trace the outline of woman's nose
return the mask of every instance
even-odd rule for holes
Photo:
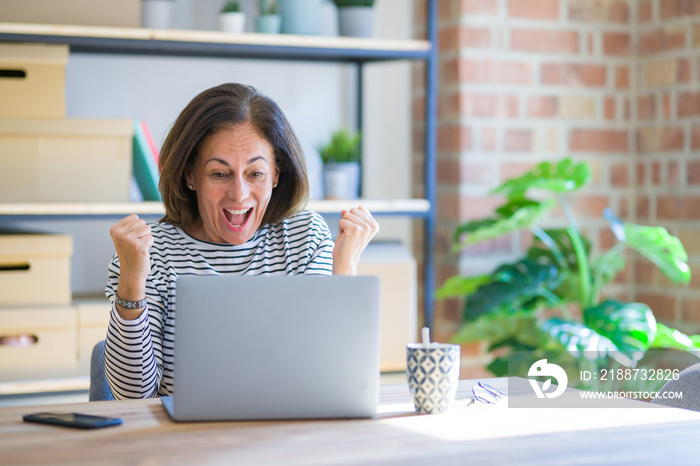
[[[244,200],[249,196],[250,190],[248,184],[245,180],[240,177],[234,177],[232,183],[230,190],[230,194],[232,198],[235,202],[240,202]]]

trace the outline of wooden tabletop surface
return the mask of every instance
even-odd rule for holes
[[[343,464],[476,464],[669,464],[672,458],[697,461],[697,440],[700,436],[700,413],[672,408],[638,409],[626,407],[579,409],[508,408],[508,399],[522,394],[513,389],[512,379],[484,379],[509,396],[494,406],[471,402],[471,389],[476,380],[462,380],[455,405],[446,413],[431,415],[415,415],[406,384],[381,385],[378,415],[374,419],[193,423],[173,423],[158,400],[117,401],[6,408],[0,409],[0,464],[256,464],[314,465]],[[22,422],[22,415],[41,411],[74,412],[119,417],[125,422],[120,426],[89,431]],[[629,406],[645,406],[639,402],[629,401]]]

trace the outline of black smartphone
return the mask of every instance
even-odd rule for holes
[[[70,427],[85,429],[92,429],[118,425],[122,424],[122,420],[118,418],[114,418],[74,413],[56,413],[40,412],[42,413],[28,414],[23,416],[24,422],[32,422],[49,424]]]

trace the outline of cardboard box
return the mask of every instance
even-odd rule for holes
[[[69,377],[75,375],[77,359],[76,311],[73,306],[66,307],[26,308],[0,308],[0,381],[33,380],[39,379]]]
[[[139,27],[141,14],[140,5],[140,0],[1,0],[0,5],[0,19],[4,22],[35,23],[98,26],[133,27]]]
[[[0,43],[0,111],[0,117],[39,118],[64,118],[66,113],[65,92],[65,69],[68,58],[69,50],[68,46],[63,44],[54,45],[50,44],[20,44]],[[0,11],[0,18],[4,17]]]
[[[101,299],[79,299],[74,302],[77,310],[78,328],[78,373],[81,375],[89,375],[92,351],[95,345],[100,341],[105,340],[110,317],[111,303],[104,297]]]
[[[70,261],[73,249],[72,237],[67,235],[19,234],[0,234],[0,306],[68,305],[71,301],[71,291],[70,280],[71,266]]]
[[[380,361],[381,372],[400,371],[406,371],[406,345],[416,341],[417,325],[417,310],[416,263],[410,252],[398,242],[370,243],[362,255],[358,267],[358,275],[372,275],[379,276],[381,283]]]
[[[132,121],[127,119],[85,119],[39,120],[0,119],[0,158],[2,162],[0,173],[0,198],[4,202],[128,202],[132,169],[132,148],[133,128]]]

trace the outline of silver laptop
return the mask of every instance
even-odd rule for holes
[[[250,420],[371,417],[376,414],[379,379],[380,282],[377,276],[182,276],[178,278],[177,289],[174,362],[175,366],[174,397],[162,397],[163,404],[174,421]]]

